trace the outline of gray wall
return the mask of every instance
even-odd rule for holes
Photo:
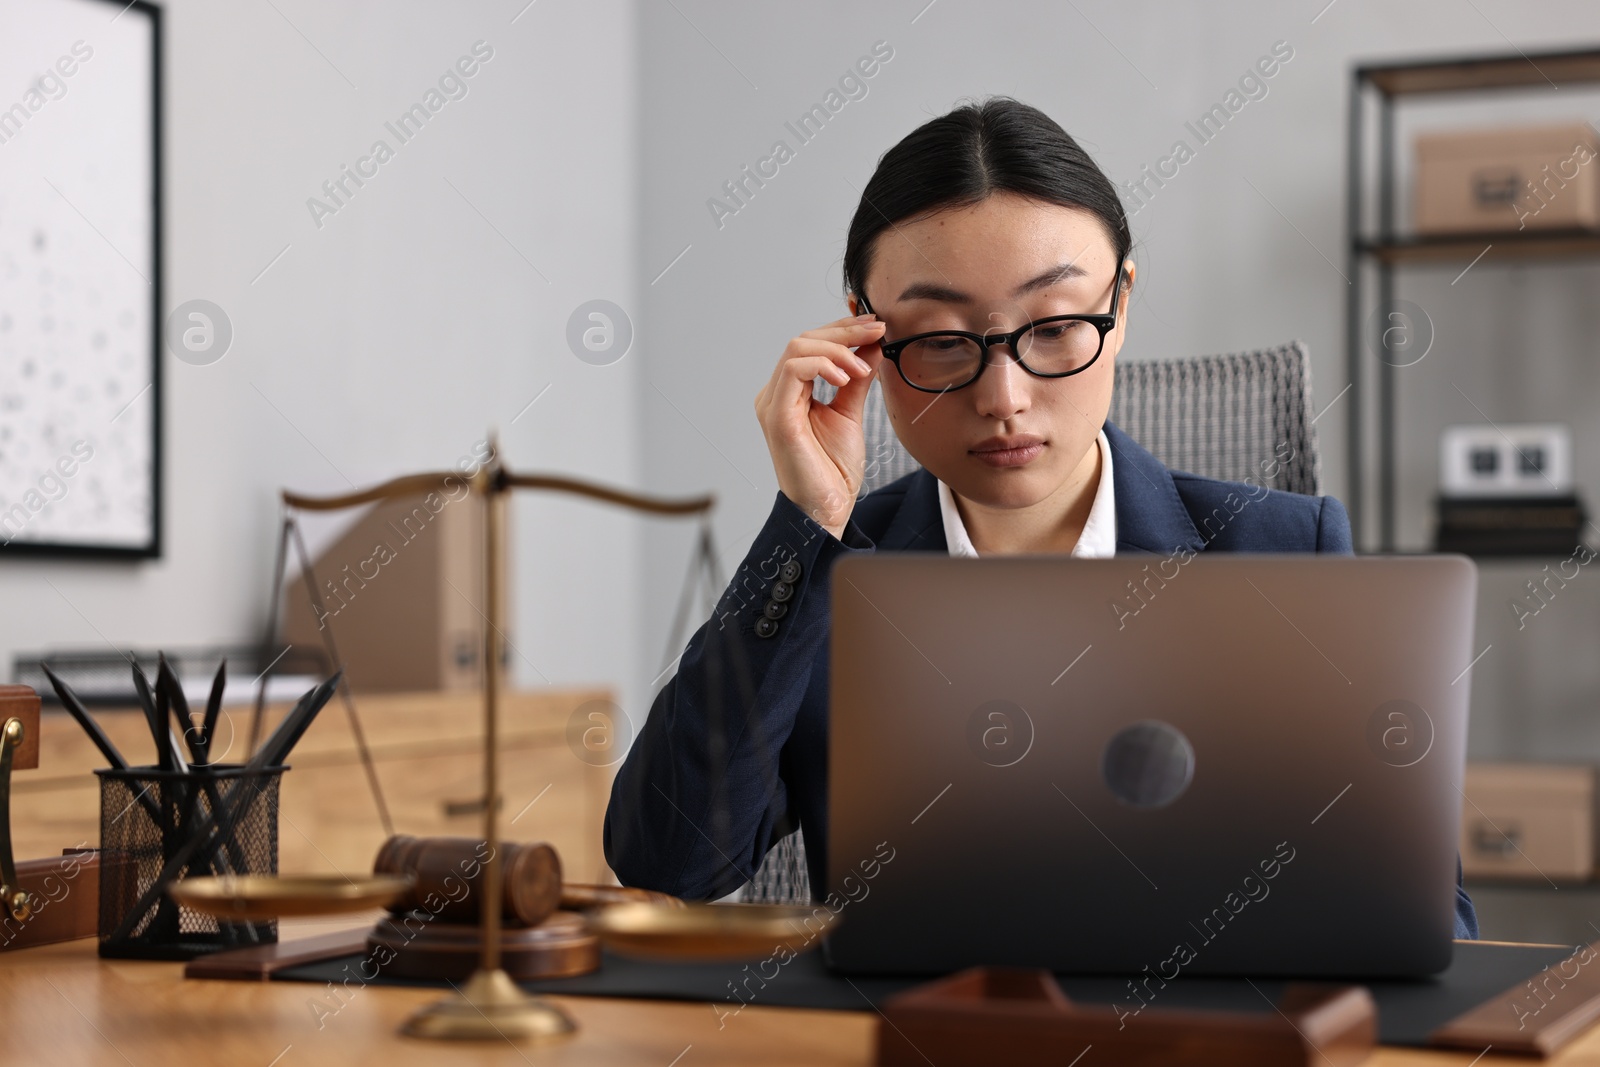
[[[174,0],[167,4],[167,306],[202,296],[224,307],[235,327],[233,350],[210,367],[166,359],[166,556],[138,565],[0,560],[0,658],[51,647],[166,646],[256,639],[268,602],[279,487],[333,493],[405,472],[450,466],[495,424],[511,459],[525,469],[556,468],[628,486],[639,482],[637,359],[599,368],[576,360],[564,342],[568,313],[591,297],[635,305],[638,80],[634,5],[621,1],[535,4],[512,24],[523,3],[322,4],[297,0],[243,6]],[[517,503],[513,672],[520,683],[626,680],[639,611],[617,608],[637,596],[641,524],[595,506],[542,497]],[[305,201],[386,134],[384,129],[481,38],[495,55],[337,214],[315,227]],[[47,135],[46,112],[28,130]],[[550,392],[517,417],[546,384]]]
[[[955,0],[749,6],[681,0],[642,6],[642,191],[643,477],[653,487],[717,491],[724,501],[716,524],[727,568],[735,566],[770,507],[777,485],[751,404],[789,337],[844,313],[838,273],[846,226],[879,154],[919,123],[968,97],[1006,93],[1045,109],[1085,145],[1115,180],[1129,183],[1189,134],[1184,127],[1219,100],[1275,41],[1287,41],[1295,54],[1214,140],[1202,146],[1133,218],[1139,274],[1123,358],[1136,359],[1249,349],[1297,337],[1310,345],[1319,408],[1343,390],[1345,108],[1350,66],[1360,60],[1556,48],[1600,41],[1600,8],[1580,1],[1375,4],[1366,0],[1236,0],[1199,4],[1109,2],[980,4]],[[1574,423],[1586,498],[1600,502],[1600,429],[1596,409],[1596,267],[1479,266],[1451,287],[1460,265],[1410,276],[1399,292],[1427,308],[1439,334],[1434,352],[1401,379],[1402,530],[1411,548],[1429,539],[1438,432],[1447,422],[1482,421],[1451,381],[1496,421],[1559,419]],[[1479,646],[1495,644],[1475,670],[1474,755],[1600,758],[1594,648],[1600,632],[1600,577],[1585,573],[1520,634],[1506,600],[1539,567],[1522,562],[1485,565]],[[1567,90],[1423,111],[1430,125],[1472,124],[1524,117],[1600,119],[1594,95]],[[688,538],[674,533],[645,542],[644,659],[659,661]],[[881,39],[895,57],[805,146],[785,129]],[[784,138],[796,156],[719,226],[705,202]],[[1344,411],[1336,405],[1320,423],[1328,492],[1346,491]]]

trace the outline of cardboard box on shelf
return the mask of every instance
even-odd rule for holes
[[[300,573],[285,577],[282,640],[294,647],[323,648],[323,626],[331,627],[350,683],[357,693],[477,689],[482,679],[483,511],[481,498],[468,496],[464,479],[453,484],[454,491],[380,502],[349,526],[313,563],[322,604],[313,606]],[[503,558],[501,574],[509,573]]]
[[[1600,133],[1586,122],[1565,124],[1417,134],[1413,230],[1419,235],[1529,229],[1600,228]]]
[[[1595,875],[1596,860],[1597,793],[1595,767],[1582,765],[1476,763],[1467,765],[1459,849],[1466,877],[1538,881],[1588,881]]]

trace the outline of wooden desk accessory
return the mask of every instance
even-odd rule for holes
[[[1578,948],[1568,958],[1531,976],[1431,1033],[1430,1045],[1478,1052],[1492,1046],[1495,1052],[1548,1057],[1586,1030],[1600,1017],[1600,940]]]
[[[1048,971],[977,967],[903,993],[883,1003],[874,1062],[882,1067],[919,1067],[927,1062],[923,1050],[936,1050],[940,1067],[984,1067],[996,1063],[1025,1067],[1065,1064],[1091,1046],[1123,1067],[1313,1067],[1353,1067],[1371,1054],[1377,1038],[1376,1008],[1365,988],[1290,984],[1275,1011],[1252,1014],[1152,1008],[1125,1025],[1112,1006],[1074,1004],[1066,998]]]
[[[458,837],[421,838],[399,835],[387,839],[374,862],[374,874],[409,876],[413,888],[389,906],[390,915],[377,923],[366,939],[370,956],[383,961],[383,971],[391,976],[459,980],[472,974],[481,952],[480,912],[485,895],[484,861],[488,855],[485,841]],[[512,980],[577,976],[599,969],[599,943],[581,914],[564,910],[560,857],[549,844],[501,842],[500,951],[502,968]]]
[[[11,775],[14,770],[37,768],[39,760],[38,746],[40,701],[36,693],[28,686],[0,686],[0,836],[0,907],[0,918],[19,923],[26,922],[32,913],[32,896],[20,884],[12,850],[10,830],[10,803]]]
[[[28,895],[31,907],[26,919],[19,921],[6,914],[0,915],[0,951],[13,950],[95,936],[98,928],[99,900],[98,884],[100,859],[97,851],[92,849],[68,849],[59,857],[47,857],[17,862],[14,866],[17,887]]]
[[[95,935],[99,916],[98,858],[93,849],[70,848],[62,856],[15,862],[10,829],[10,801],[12,772],[39,767],[40,698],[30,686],[0,685],[0,952]]]

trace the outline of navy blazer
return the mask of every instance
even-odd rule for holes
[[[718,899],[748,882],[772,845],[797,827],[804,833],[811,886],[826,885],[827,823],[829,571],[844,553],[880,550],[947,552],[935,478],[923,468],[859,499],[841,537],[835,538],[779,491],[771,512],[708,620],[689,640],[674,678],[663,687],[614,782],[604,825],[604,854],[622,883],[693,899]],[[1172,471],[1108,421],[1104,427],[1112,457],[1118,555],[1144,553],[1167,556],[1179,551],[1351,553],[1351,535],[1345,507],[1332,496],[1314,497]],[[1477,938],[1476,916],[1458,870],[1456,937]],[[1264,482],[1285,456],[1281,452],[1261,464]]]

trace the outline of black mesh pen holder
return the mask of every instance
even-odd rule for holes
[[[180,906],[166,893],[172,884],[190,875],[276,875],[278,860],[278,792],[285,765],[248,771],[240,765],[215,765],[184,772],[147,767],[96,770],[101,786],[101,838],[98,927],[100,956],[117,958],[185,960],[219,950],[277,942],[277,921],[227,921]]]

